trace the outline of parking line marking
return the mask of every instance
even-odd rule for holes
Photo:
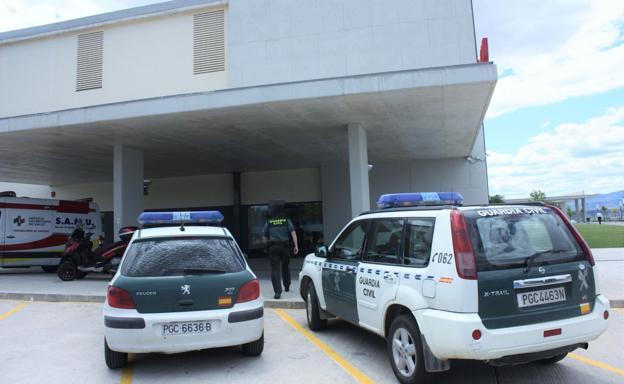
[[[624,369],[618,368],[605,363],[588,358],[584,356],[579,355],[575,353],[569,353],[568,356],[574,359],[582,362],[586,364],[594,366],[611,372],[619,375],[624,376]]]
[[[0,315],[0,320],[3,320],[13,314],[19,311],[28,305],[28,303],[22,302],[10,310]]]
[[[311,342],[320,349],[344,370],[354,378],[359,383],[371,384],[375,382],[355,367],[344,358],[325,343],[312,334],[310,331],[304,328],[295,320],[284,311],[281,309],[274,309],[275,312],[286,322],[306,337]]]
[[[128,359],[128,365],[123,369],[120,381],[120,384],[131,384],[132,382],[134,370],[134,359],[132,354],[129,354]]]

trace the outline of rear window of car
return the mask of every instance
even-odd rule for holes
[[[474,250],[477,258],[477,267],[479,271],[494,270],[526,266],[529,257],[534,256],[532,265],[543,265],[563,263],[584,259],[583,252],[566,225],[557,214],[547,207],[512,207],[508,208],[493,208],[465,211],[465,216]]]
[[[166,237],[134,240],[125,255],[121,270],[121,274],[132,277],[179,276],[190,274],[230,273],[242,271],[245,267],[243,258],[232,239],[216,237]]]

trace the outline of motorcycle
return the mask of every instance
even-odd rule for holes
[[[94,250],[92,250],[93,243],[91,239],[91,233],[85,233],[81,230],[75,231],[68,240],[65,246],[57,272],[58,277],[63,281],[70,281],[83,278],[90,272],[99,273],[107,273],[114,274],[117,270],[123,255],[134,232],[138,227],[122,227],[119,231],[120,241],[105,245],[100,237],[100,245]]]

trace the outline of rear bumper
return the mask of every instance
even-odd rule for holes
[[[263,335],[263,305],[262,298],[254,301],[235,305],[230,309],[152,314],[142,314],[134,310],[128,310],[112,308],[105,303],[104,309],[105,321],[105,337],[110,349],[120,352],[137,353],[176,353],[202,349],[233,346],[244,344],[258,340]],[[162,323],[181,321],[210,321],[213,326],[211,333],[167,336],[162,335]]]
[[[493,360],[516,355],[529,354],[583,344],[594,340],[606,330],[608,323],[603,317],[603,311],[610,309],[608,300],[600,294],[596,299],[593,311],[589,314],[561,320],[508,328],[492,329],[486,329],[477,313],[456,313],[429,309],[413,311],[431,352],[439,359],[460,359]],[[561,334],[556,336],[544,337],[544,331],[561,327]],[[480,340],[472,340],[472,332],[476,329],[480,330],[482,334]]]

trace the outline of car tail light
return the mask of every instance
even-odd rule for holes
[[[108,304],[112,307],[116,308],[129,309],[135,309],[135,305],[133,300],[130,294],[126,291],[120,288],[113,286],[109,286],[108,289],[107,298]]]
[[[458,210],[452,210],[450,213],[452,239],[455,256],[455,262],[458,275],[464,279],[477,279],[476,261],[463,213]]]
[[[242,303],[250,301],[255,300],[260,297],[260,290],[258,280],[254,279],[246,283],[240,288],[237,296],[236,303]]]
[[[576,229],[571,223],[561,209],[555,206],[547,205],[547,207],[555,211],[556,213],[561,219],[573,235],[576,241],[579,245],[584,253],[588,262],[594,267],[595,263],[593,256],[589,247],[578,231]]]
[[[475,329],[472,333],[472,338],[475,340],[479,340],[481,338],[482,334],[482,333],[479,329]]]

